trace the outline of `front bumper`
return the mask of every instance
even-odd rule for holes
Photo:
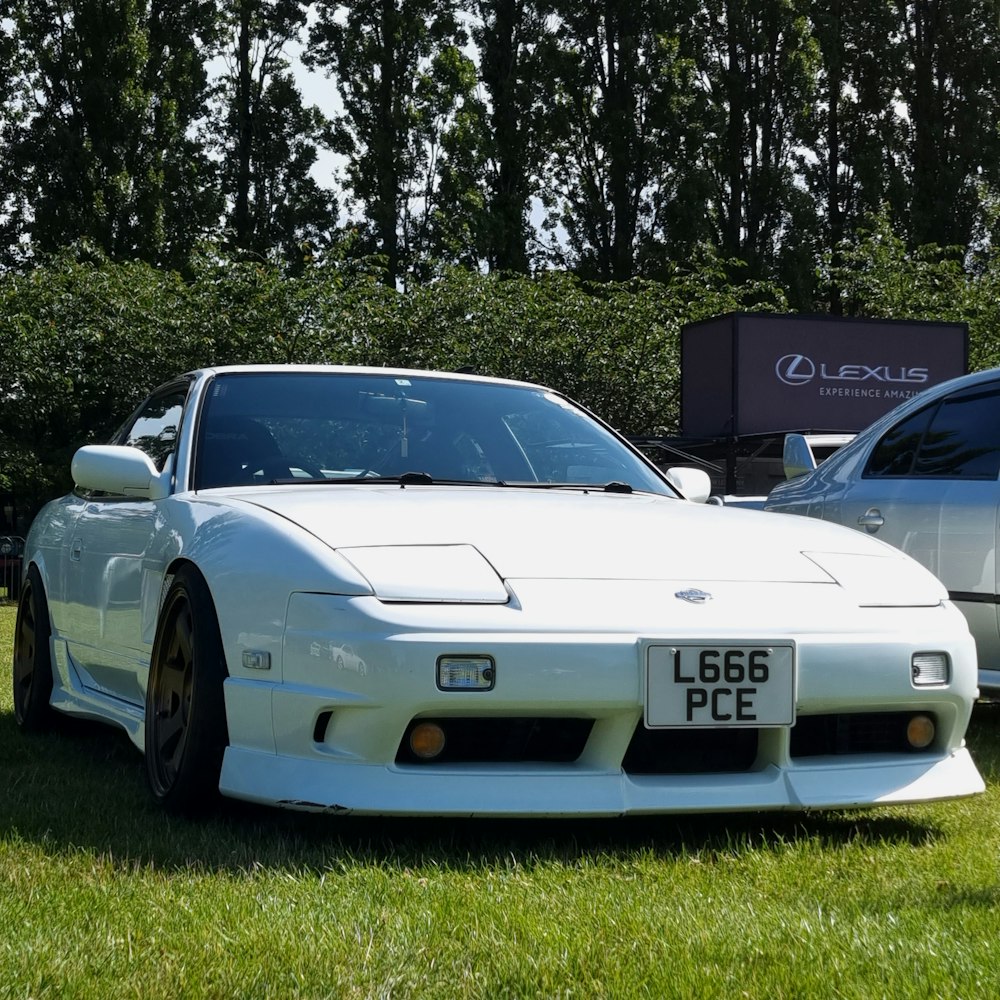
[[[985,786],[963,742],[976,692],[975,648],[958,612],[952,607],[856,611],[853,632],[824,632],[826,613],[781,634],[777,623],[717,619],[696,630],[676,622],[668,635],[643,627],[641,632],[513,630],[508,625],[517,608],[384,608],[371,600],[302,595],[289,610],[280,663],[272,680],[235,675],[225,683],[230,740],[219,785],[224,795],[307,810],[390,815],[491,816],[608,816],[649,813],[858,807],[949,798],[980,793]],[[926,750],[888,749],[877,741],[811,744],[806,754],[792,726],[755,730],[750,752],[729,769],[715,757],[711,767],[648,764],[630,769],[630,749],[643,726],[643,669],[649,644],[752,636],[791,640],[796,645],[796,718],[803,723],[825,717],[852,720],[925,713],[934,719],[937,734]],[[414,763],[400,755],[401,742],[415,719],[456,720],[472,726],[525,718],[588,720],[585,739],[571,759],[506,758]],[[494,690],[442,692],[435,684],[437,658],[444,654],[488,653],[497,662]],[[947,651],[953,667],[949,684],[915,688],[909,669],[913,652]],[[724,745],[733,729],[710,730]]]
[[[629,776],[622,773],[595,774],[579,767],[553,770],[520,768],[515,774],[493,767],[437,771],[292,758],[230,747],[225,754],[220,791],[233,797],[295,809],[346,814],[521,817],[612,816],[649,814],[852,808],[936,800],[978,794],[985,786],[966,748],[931,759],[876,759],[846,763],[828,761],[783,768],[770,763],[757,771],[735,775]]]

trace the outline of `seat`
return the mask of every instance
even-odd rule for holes
[[[212,419],[202,434],[196,469],[196,488],[203,489],[253,483],[256,471],[280,458],[281,452],[269,430],[261,424],[247,417],[227,417]]]

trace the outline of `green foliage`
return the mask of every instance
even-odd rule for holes
[[[57,485],[66,485],[69,458],[75,445],[107,437],[141,397],[144,385],[159,378],[166,366],[170,327],[177,323],[176,301],[182,289],[177,278],[142,264],[96,265],[66,256],[24,275],[5,274],[0,283],[0,447],[6,476],[21,500],[36,503]]]
[[[479,233],[487,266],[498,271],[527,272],[529,261],[529,203],[532,196],[540,194],[541,184],[539,178],[546,155],[545,109],[551,102],[551,79],[546,70],[545,50],[551,33],[546,0],[475,0],[471,6],[476,17],[471,32],[479,52],[481,85],[490,99],[479,120],[481,135],[479,149],[485,165],[487,210],[482,214]]]
[[[664,4],[650,0],[615,0],[604,2],[571,0],[554,4],[559,26],[546,42],[548,74],[555,84],[545,120],[551,190],[547,193],[550,226],[563,226],[573,258],[581,273],[602,280],[625,280],[636,274],[635,257],[639,245],[646,250],[678,235],[663,231],[675,191],[693,168],[686,156],[677,156],[678,148],[688,148],[705,124],[697,118],[689,45],[680,45],[694,8],[688,3]],[[695,228],[683,235],[689,249],[699,234]]]
[[[305,5],[297,0],[225,0],[220,7],[224,39],[222,49],[227,70],[216,87],[217,106],[211,128],[213,145],[220,161],[219,176],[227,206],[225,223],[228,242],[241,253],[261,260],[276,253],[293,266],[301,266],[303,253],[325,246],[336,227],[337,198],[318,184],[312,174],[326,120],[316,107],[305,107],[285,50],[297,39],[306,19]]]
[[[234,260],[206,251],[194,261],[190,281],[140,262],[117,264],[88,248],[77,248],[30,272],[0,276],[0,469],[26,508],[67,489],[70,456],[81,443],[106,440],[150,389],[180,372],[203,366],[239,363],[323,362],[453,369],[468,366],[482,373],[538,381],[565,391],[626,432],[640,433],[677,425],[678,330],[683,323],[736,309],[784,308],[781,295],[768,285],[728,285],[722,264],[707,256],[692,270],[675,269],[664,281],[592,286],[566,273],[502,278],[456,268],[444,268],[439,277],[403,295],[386,284],[378,267],[329,259],[288,277],[277,264]]]
[[[797,149],[804,144],[809,112],[815,103],[815,78],[818,55],[805,0],[754,0],[739,4],[718,0],[705,0],[696,14],[696,64],[708,81],[703,121],[707,137],[718,136],[720,141],[702,141],[696,156],[707,186],[705,214],[713,228],[713,241],[724,255],[744,260],[753,276],[778,276],[782,244],[800,236],[803,226],[814,225],[815,211],[808,220],[798,208],[797,180],[793,167]]]
[[[686,267],[670,266],[658,281],[593,284],[566,272],[503,276],[441,265],[432,279],[402,294],[385,282],[380,260],[328,255],[290,276],[280,263],[234,260],[209,247],[196,256],[186,277],[139,262],[117,263],[82,245],[29,272],[0,274],[0,481],[12,488],[25,510],[68,488],[69,457],[79,444],[107,439],[151,388],[180,372],[203,366],[243,363],[343,363],[455,370],[466,366],[483,374],[537,381],[567,393],[627,434],[674,433],[678,422],[680,328],[683,324],[733,311],[789,311],[783,291],[769,283],[730,280],[737,265],[701,248]],[[970,366],[974,369],[1000,364],[1000,253],[986,253],[964,261],[954,252],[930,246],[911,253],[883,219],[857,243],[844,247],[837,267],[827,267],[822,280],[840,284],[847,312],[861,316],[967,322],[970,329]]]
[[[996,43],[1000,30],[1000,18],[995,0],[954,0],[946,5],[931,0],[914,0],[901,6],[906,69],[899,77],[898,90],[906,106],[911,135],[906,152],[909,171],[909,216],[906,222],[911,247],[931,243],[968,245],[975,237],[977,223],[982,220],[982,198],[988,187],[981,179],[989,177],[995,186],[1000,157],[1000,115],[996,94],[1000,85],[1000,64],[996,57]]]
[[[459,21],[457,0],[353,0],[349,3],[315,2],[316,19],[311,26],[307,63],[334,75],[344,110],[331,129],[331,148],[346,158],[345,178],[354,208],[361,208],[370,247],[385,257],[386,280],[393,285],[413,262],[419,263],[432,253],[435,211],[440,207],[438,193],[444,168],[449,164],[448,145],[454,139],[455,119],[474,98],[475,76],[471,61],[461,51],[468,37]],[[459,214],[473,179],[454,190],[460,171],[450,176],[453,200],[444,211]],[[454,237],[454,230],[437,239],[438,249]]]
[[[71,242],[86,238],[114,259],[138,258],[182,267],[201,228],[218,214],[209,159],[194,131],[205,110],[207,41],[214,32],[214,14],[204,0],[180,0],[168,5],[131,0],[109,3],[99,0],[11,0],[8,11],[17,44],[18,102],[23,114],[13,122],[3,148],[1,172],[18,179],[13,202],[23,214],[24,231],[39,249],[52,252]],[[1,249],[14,255],[24,249],[16,243]],[[0,106],[0,125],[7,108]]]
[[[256,260],[280,259],[297,275],[348,235],[356,253],[382,255],[388,285],[426,281],[447,265],[525,274],[539,265],[570,269],[587,280],[666,277],[703,242],[746,267],[742,275],[780,283],[794,308],[845,310],[836,282],[817,290],[816,268],[858,239],[868,217],[882,211],[910,249],[935,242],[974,253],[998,241],[996,207],[1000,183],[1000,29],[995,0],[923,0],[875,4],[852,0],[312,0],[0,0],[0,262],[17,267],[85,238],[116,260],[142,259],[186,273],[194,247],[208,237]],[[294,52],[329,81],[329,117],[303,104]]]
[[[842,265],[831,272],[830,279],[841,284],[846,308],[854,315],[889,318],[963,322],[968,323],[970,334],[970,370],[1000,366],[1000,256],[996,249],[963,259],[960,248],[943,248],[931,245],[909,251],[902,237],[895,235],[885,217],[880,217],[856,244],[842,248]]]

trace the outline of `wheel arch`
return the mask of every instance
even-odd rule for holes
[[[165,576],[147,687],[143,741],[148,784],[155,800],[172,812],[200,812],[218,797],[218,778],[228,738],[224,690],[227,666],[213,594],[199,566],[188,560],[175,560],[170,566],[170,576]]]
[[[38,552],[29,559],[25,560],[22,565],[21,578],[21,586],[28,578],[29,572],[33,569],[37,572],[47,601],[51,590],[47,568],[48,561],[46,560],[44,552]],[[50,612],[50,623],[51,621],[51,610]]]
[[[211,611],[214,616],[222,638],[223,648],[226,653],[227,674],[229,673],[230,659],[226,650],[225,634],[219,613],[219,605],[210,577],[195,560],[182,554],[175,557],[167,566],[164,572],[154,628],[158,631],[166,603],[166,599],[174,580],[182,570],[188,570],[198,576],[204,585],[208,598],[211,603]]]
[[[170,587],[178,572],[185,568],[198,575],[204,584],[220,635],[227,677],[254,681],[275,679],[281,676],[281,654],[288,597],[284,592],[273,592],[274,601],[273,618],[268,624],[264,615],[255,616],[247,610],[242,594],[226,586],[228,570],[212,564],[205,565],[183,553],[171,560],[164,572],[154,629],[158,631]],[[250,670],[244,666],[244,651],[266,652],[272,667],[263,678],[260,670]],[[261,626],[259,633],[248,632],[248,623],[253,620],[259,621]]]

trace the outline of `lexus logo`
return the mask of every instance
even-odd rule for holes
[[[911,367],[881,364],[873,365],[856,363],[832,364],[824,361],[817,364],[808,357],[801,354],[786,354],[775,363],[775,374],[780,381],[789,386],[797,386],[806,384],[817,378],[826,382],[870,382],[890,384],[926,384],[929,380],[929,369],[925,367]]]
[[[799,385],[807,383],[815,377],[816,367],[812,360],[800,354],[788,354],[779,359],[775,366],[775,372],[779,380],[788,385]]]

